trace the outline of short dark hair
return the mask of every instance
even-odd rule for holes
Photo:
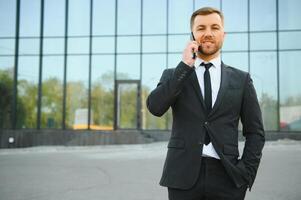
[[[222,21],[223,24],[224,22],[224,18],[223,13],[219,10],[215,8],[211,7],[205,7],[201,8],[195,11],[192,15],[190,21],[190,23],[191,31],[196,17],[196,16],[201,15],[208,15],[214,13],[218,14],[220,17]]]

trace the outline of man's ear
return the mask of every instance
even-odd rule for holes
[[[224,41],[226,36],[226,32],[224,32],[223,35],[222,40]]]

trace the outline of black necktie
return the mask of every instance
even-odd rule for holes
[[[203,63],[200,65],[204,66],[206,70],[205,69],[204,78],[204,88],[205,88],[204,90],[205,102],[207,113],[208,115],[212,108],[212,96],[211,81],[210,77],[209,68],[214,64],[210,63],[206,63],[208,64]]]
[[[212,108],[212,96],[211,81],[210,77],[209,68],[214,64],[210,63],[207,63],[206,65],[204,62],[200,64],[202,65],[200,66],[204,66],[206,70],[205,69],[204,78],[204,90],[205,102],[207,115],[208,115]],[[210,138],[207,131],[206,130],[205,137],[205,141],[204,141],[207,146],[210,142]]]

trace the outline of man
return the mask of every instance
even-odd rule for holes
[[[256,94],[249,74],[226,65],[221,60],[220,52],[225,36],[223,14],[217,9],[206,7],[194,12],[191,17],[191,29],[193,41],[189,42],[183,52],[181,61],[176,68],[165,70],[156,89],[152,91],[147,100],[147,105],[150,112],[157,116],[162,116],[171,106],[173,115],[173,121],[171,137],[168,144],[168,150],[160,185],[168,187],[169,200],[240,200],[244,199],[247,187],[251,188],[254,181],[261,157],[265,139],[261,113]],[[239,119],[241,119],[245,141],[242,157],[239,160],[238,139],[238,129]]]

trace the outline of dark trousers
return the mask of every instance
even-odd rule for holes
[[[201,167],[200,173],[198,179],[196,183],[193,187],[188,190],[183,190],[179,189],[169,188],[168,189],[169,200],[243,200],[245,197],[247,186],[243,186],[239,188],[236,187],[232,181],[219,160],[212,158],[207,157],[203,157]]]

